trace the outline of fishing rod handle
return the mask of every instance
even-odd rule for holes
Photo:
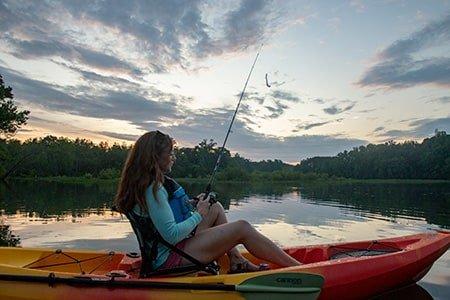
[[[205,198],[210,197],[209,201],[210,205],[214,204],[214,203],[218,202],[216,193],[211,191],[207,195],[205,192]],[[200,201],[200,198],[196,197],[193,197],[193,200],[197,201],[196,202],[197,205],[198,201]]]

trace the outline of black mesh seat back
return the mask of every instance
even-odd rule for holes
[[[131,211],[125,214],[130,222],[137,239],[139,246],[141,254],[142,259],[142,263],[140,273],[141,277],[146,277],[146,273],[147,274],[153,271],[152,262],[156,257],[157,253],[154,252],[157,251],[156,244],[157,232],[150,218],[141,216],[134,212],[135,211]]]

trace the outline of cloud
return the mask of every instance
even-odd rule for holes
[[[421,137],[419,136],[428,136],[433,133],[436,130],[450,132],[450,117],[445,117],[447,118],[429,119],[424,119],[412,121],[409,125],[413,127],[415,127],[414,128],[412,132],[415,136]]]
[[[277,118],[281,116],[284,112],[285,110],[289,108],[289,106],[285,104],[278,100],[275,100],[274,103],[275,107],[271,106],[266,106],[264,107],[272,113],[267,117],[272,118]]]
[[[244,97],[246,100],[247,101],[254,101],[261,105],[263,104],[266,98],[266,95],[260,94],[261,93],[254,91],[256,92],[245,92]],[[236,97],[240,97],[241,93],[235,95]]]
[[[333,115],[341,113],[352,109],[356,104],[356,102],[348,100],[342,100],[338,101],[337,102],[335,98],[327,98],[329,99],[317,97],[318,98],[310,98],[307,100],[314,102],[318,104],[327,104],[333,102],[337,103],[323,109],[324,112],[328,114]]]
[[[50,135],[59,136],[63,136],[74,139],[77,138],[83,138],[92,140],[98,142],[103,140],[104,142],[105,138],[104,135],[98,133],[92,130],[88,130],[77,126],[72,121],[68,122],[64,122],[60,117],[55,119],[52,118],[52,116],[48,115],[43,118],[35,117],[36,113],[33,113],[28,121],[27,127],[32,129],[27,132],[21,130],[20,134],[22,138],[34,138],[40,136]],[[32,134],[27,134],[30,132],[35,132]],[[50,120],[46,118],[50,116]],[[73,118],[73,120],[77,118]]]
[[[149,95],[141,95],[139,90],[132,89],[123,91],[107,90],[100,90],[94,95],[82,93],[82,87],[73,91],[63,90],[58,86],[27,78],[21,74],[8,69],[2,68],[1,72],[9,84],[14,87],[14,94],[17,99],[31,103],[47,110],[67,113],[82,116],[99,118],[123,120],[138,124],[146,120],[161,121],[165,118],[178,118],[183,112],[178,109],[176,98],[180,96],[164,93],[155,89],[148,91]]]
[[[443,97],[439,97],[428,100],[427,102],[436,102],[446,104],[450,103],[450,96],[441,96]]]
[[[375,109],[368,109],[357,111],[360,113],[367,113],[378,110],[374,108]]]
[[[317,103],[320,104],[324,104],[325,102],[326,101],[322,98],[314,98],[316,99],[312,99],[312,101]]]
[[[74,1],[70,0],[64,2],[63,7],[74,17],[89,23],[95,23],[118,32],[118,36],[129,37],[134,46],[142,51],[142,56],[146,58],[148,62],[153,61],[158,69],[162,71],[173,65],[182,65],[187,64],[181,50],[198,46],[208,48],[212,47],[207,30],[207,25],[201,21],[200,1],[181,2],[172,0],[162,1],[132,1],[111,3],[100,1],[87,3],[83,1]]]
[[[406,57],[404,59],[392,60],[378,64],[370,69],[358,83],[362,86],[383,86],[391,88],[404,88],[418,85],[431,83],[444,86],[450,86],[450,59],[445,57],[428,59],[418,61],[414,61],[412,58]]]
[[[308,130],[312,128],[322,126],[330,123],[334,121],[326,121],[324,122],[311,123],[305,124],[301,124],[297,125],[293,132],[299,132],[301,130]]]
[[[331,156],[360,145],[367,144],[367,142],[363,140],[322,135],[305,135],[301,136],[286,137],[282,140],[274,138],[269,138],[259,139],[252,141],[249,140],[249,146],[244,142],[241,147],[236,146],[237,149],[247,157],[255,159],[279,158],[285,161],[294,162],[310,157],[317,156]]]
[[[26,59],[42,57],[59,57],[70,62],[75,62],[97,68],[124,71],[137,76],[147,72],[159,73],[168,71],[175,67],[195,69],[196,59],[202,60],[210,56],[243,51],[249,47],[259,46],[262,41],[268,39],[290,22],[289,17],[280,18],[279,8],[269,0],[256,0],[240,1],[236,7],[229,5],[221,4],[225,9],[214,16],[208,15],[209,4],[202,1],[181,1],[173,0],[159,1],[137,0],[109,2],[97,1],[69,0],[56,2],[4,0],[0,4],[0,38],[8,42],[13,55]]]
[[[329,107],[323,109],[324,112],[328,114],[333,115],[339,114],[350,110],[354,107],[356,103],[354,102],[353,102],[348,105],[340,107],[340,106],[336,104]]]
[[[139,75],[137,76],[143,75],[142,71],[130,64],[122,61],[113,56],[109,55],[93,50],[85,48],[77,47],[76,46],[76,50],[79,55],[80,61],[85,64],[102,69],[110,69],[119,71],[123,70],[124,71],[130,71],[134,75]]]
[[[140,76],[144,73],[136,67],[113,56],[90,49],[86,48],[67,45],[57,41],[24,40],[22,40],[11,38],[7,38],[6,41],[13,46],[15,51],[12,54],[17,57],[23,59],[29,59],[45,57],[60,57],[70,61],[75,62],[94,68],[113,71],[117,72],[128,73],[131,75]]]
[[[253,109],[249,106],[242,107],[242,111],[246,114],[254,117],[258,117],[269,118],[274,119],[280,117],[289,106],[290,103],[297,103],[302,101],[295,93],[284,90],[277,90],[267,93],[261,93],[257,91],[251,91],[245,93],[245,100],[247,104],[250,101],[255,101],[258,105],[266,104],[268,99],[270,103],[263,107],[269,111],[269,115],[262,115],[259,109]],[[240,97],[240,93],[235,96]]]
[[[430,118],[411,121],[408,125],[412,128],[405,130],[391,130],[378,134],[378,136],[383,137],[388,137],[388,139],[405,138],[424,138],[429,136],[433,134],[436,130],[450,132],[450,117],[443,117],[445,118],[429,119]]]
[[[342,118],[338,118],[338,119],[320,122],[310,123],[306,123],[298,124],[292,132],[298,132],[302,130],[308,130],[312,128],[321,126],[336,122],[340,122],[344,119]]]
[[[19,132],[32,132],[35,130],[32,129],[20,128],[16,131]]]
[[[441,19],[430,23],[422,29],[411,34],[408,38],[397,40],[378,54],[376,63],[365,72],[357,84],[363,87],[384,87],[397,89],[402,88],[425,84],[434,84],[447,87],[450,86],[450,57],[446,56],[422,58],[418,58],[421,51],[430,51],[437,47],[447,49],[447,56],[449,52],[448,48],[450,39],[450,14]]]
[[[58,55],[59,56],[67,56],[72,55],[73,49],[59,42],[55,41],[23,40],[16,39],[9,37],[5,39],[8,43],[12,44],[16,51],[13,54],[18,57],[27,59],[28,58],[45,57]]]
[[[374,132],[378,132],[383,130],[386,128],[382,126],[379,127],[377,127],[374,131]]]
[[[408,119],[403,119],[398,122],[403,123],[409,122],[415,120],[417,120],[417,118],[406,118]],[[393,121],[391,120],[391,119],[387,121],[389,122]]]
[[[139,89],[141,87],[138,83],[130,81],[126,79],[110,75],[109,76],[105,76],[92,71],[86,70],[64,63],[54,62],[65,67],[81,75],[81,76],[90,86],[95,87],[96,85],[107,86],[111,88],[118,88],[122,87]]]
[[[110,137],[117,139],[134,142],[135,141],[140,137],[140,135],[136,135],[120,133],[105,131],[96,131],[95,133]]]
[[[226,46],[231,49],[243,49],[251,45],[256,45],[261,44],[265,36],[266,25],[273,22],[270,21],[272,1],[258,0],[246,0],[241,2],[238,8],[229,12],[225,18],[225,36]]]
[[[271,96],[276,99],[281,100],[298,103],[298,102],[302,102],[300,98],[292,93],[287,91],[277,90],[276,90],[271,93]]]
[[[296,162],[301,159],[318,155],[323,156],[334,155],[342,151],[367,143],[363,140],[341,137],[328,136],[324,135],[307,135],[279,138],[255,132],[248,128],[239,117],[235,122],[227,144],[227,148],[238,152],[245,157],[255,160],[268,159],[280,159],[290,162]],[[185,144],[195,144],[205,138],[212,138],[220,143],[222,142],[228,126],[229,119],[233,112],[232,110],[210,110],[203,115],[198,114],[190,116],[188,122],[168,126],[162,130],[166,131],[177,140]]]
[[[269,82],[269,84],[273,87],[279,87],[283,86],[286,82],[287,81],[272,81],[274,82]]]
[[[394,138],[405,137],[410,137],[408,131],[400,130],[389,130],[383,133],[381,133],[377,136],[384,137],[388,137],[388,140],[390,140]]]
[[[81,85],[72,88],[48,84],[22,76],[10,69],[11,77],[18,83],[17,90],[21,90],[29,101],[55,111],[62,111],[79,115],[94,116],[103,115],[118,118],[112,109],[107,113],[108,107],[120,109],[118,97],[128,99],[135,106],[141,105],[158,106],[153,99],[166,100],[171,97],[171,103],[187,101],[188,97],[165,94],[155,89],[146,94],[142,92],[143,77],[149,72],[164,72],[174,67],[188,68],[193,59],[240,51],[249,46],[256,45],[282,28],[287,17],[280,17],[278,8],[268,0],[239,1],[235,4],[220,4],[224,9],[214,16],[207,15],[211,6],[200,1],[147,1],[136,0],[111,4],[103,1],[86,2],[81,0],[71,0],[56,2],[27,2],[7,0],[0,3],[0,11],[2,30],[0,36],[6,43],[1,44],[2,50],[25,60],[44,58],[78,73],[83,80]],[[273,102],[268,109],[272,118],[279,117],[288,106],[285,102],[299,102],[299,98],[288,91],[276,90],[272,95],[251,93],[248,98],[262,105],[269,96]],[[175,109],[170,108],[168,119],[173,118]],[[133,122],[142,115],[142,111],[129,121]],[[123,75],[131,75],[133,81],[123,78]],[[42,93],[33,95],[32,87]],[[162,112],[162,108],[157,108],[155,112]],[[122,119],[129,115],[124,113]]]

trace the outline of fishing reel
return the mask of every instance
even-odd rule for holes
[[[209,201],[210,205],[214,204],[214,203],[218,202],[217,197],[217,193],[216,193],[212,191],[206,194],[208,198],[209,195]],[[197,197],[195,197],[192,199],[196,201],[193,204],[195,207],[200,199]]]
[[[212,191],[210,192],[209,193],[209,199],[210,197],[209,201],[210,205],[211,205],[217,202],[218,201],[217,198],[217,193],[216,193]]]

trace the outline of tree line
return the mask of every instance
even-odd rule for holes
[[[236,154],[232,155],[229,150],[225,149],[218,175],[218,180],[292,180],[337,177],[361,179],[450,179],[450,135],[444,132],[437,132],[434,136],[424,139],[421,143],[412,141],[401,143],[390,142],[356,147],[349,151],[344,151],[333,157],[315,157],[302,160],[297,166],[289,165],[278,159],[255,162]],[[112,179],[118,177],[131,146],[124,144],[109,145],[106,141],[96,144],[86,139],[70,139],[65,137],[45,136],[47,137],[30,139],[22,142],[16,139],[0,139],[0,174],[4,173],[21,158],[26,157],[14,171],[13,177],[55,177],[59,176]],[[176,178],[207,178],[212,171],[220,149],[213,140],[203,140],[193,148],[183,147],[175,148],[176,162],[170,175]]]
[[[5,172],[21,158],[26,157],[14,171],[13,177],[56,177],[60,176],[111,179],[118,178],[131,146],[124,144],[117,144],[109,145],[106,141],[96,144],[86,139],[78,139],[72,140],[65,137],[46,136],[42,138],[34,138],[22,142],[16,139],[0,139],[0,149],[1,153],[0,166],[0,174]],[[212,140],[203,140],[194,148],[181,147],[173,149],[177,160],[170,175],[176,178],[207,178],[213,169],[219,150],[216,143]],[[246,180],[261,173],[266,174],[278,171],[283,172],[292,171],[294,167],[279,160],[268,160],[253,162],[236,154],[232,156],[229,150],[225,148],[218,178],[224,180]]]
[[[315,157],[304,160],[297,166],[297,170],[304,173],[311,172],[324,173],[339,177],[365,179],[450,179],[450,136],[444,131],[436,131],[434,136],[424,139],[421,143],[413,141],[408,141],[401,143],[397,143],[390,141],[383,144],[370,144],[366,146],[355,147],[350,151],[345,151],[340,153],[334,157]]]

